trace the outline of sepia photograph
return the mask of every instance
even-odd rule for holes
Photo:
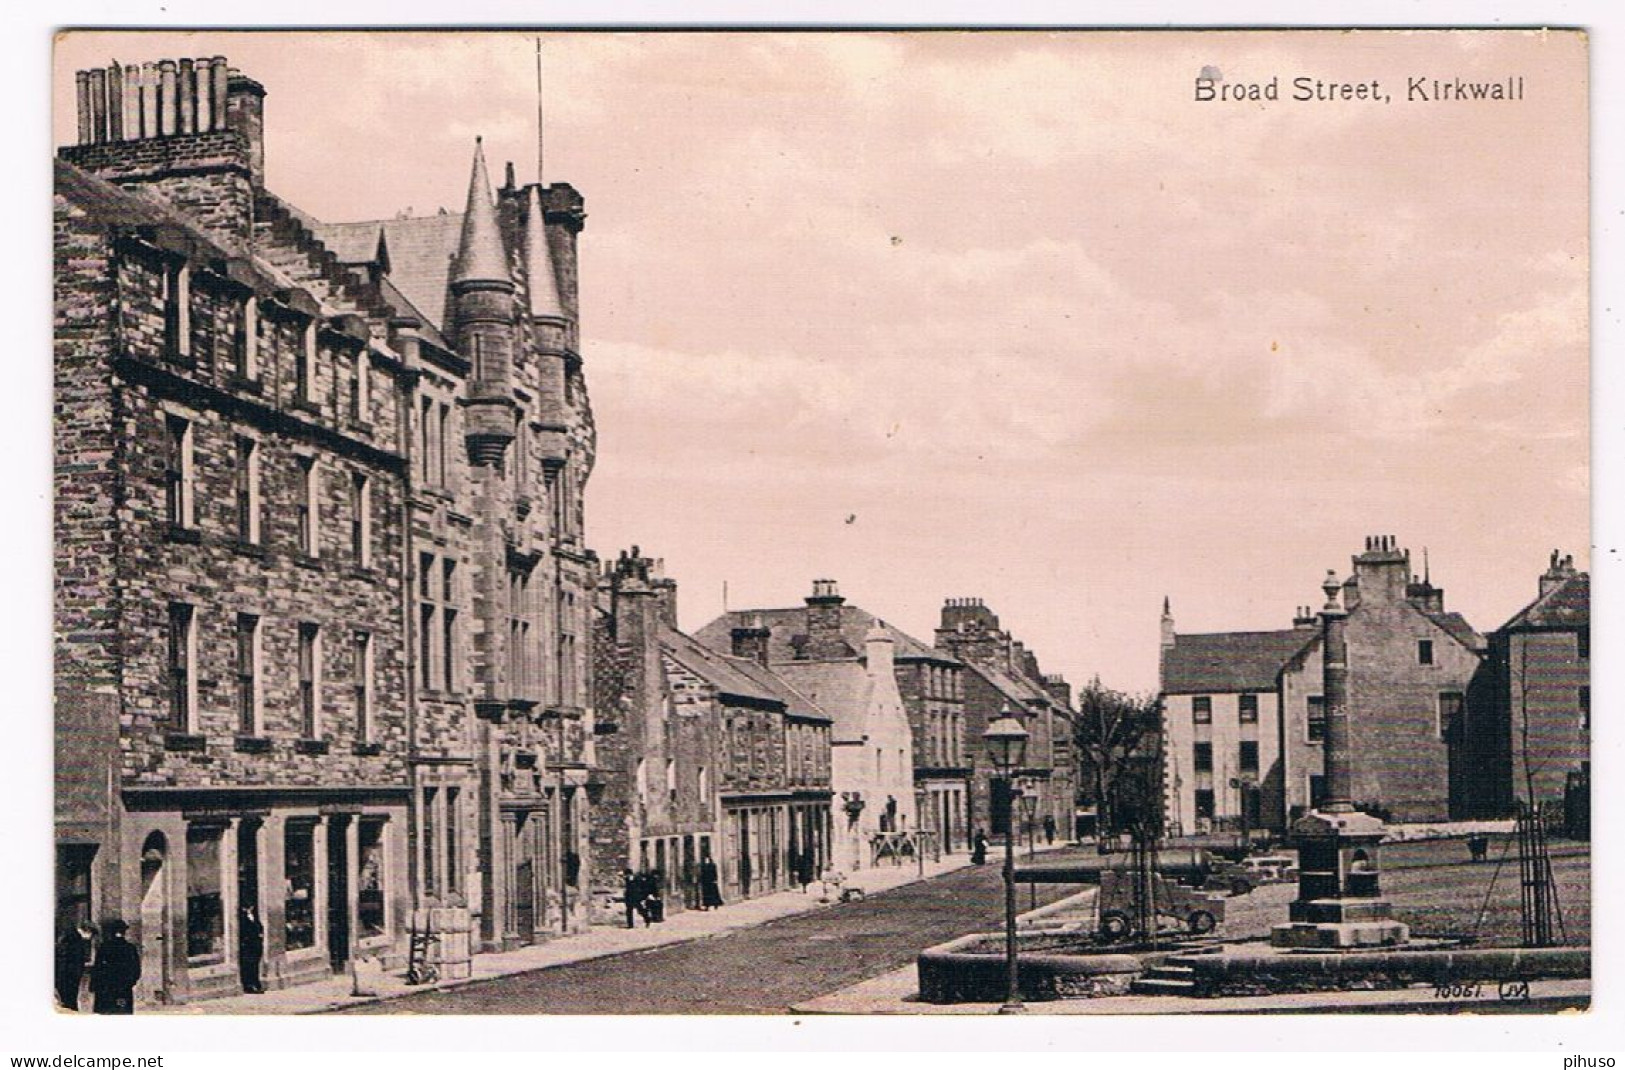
[[[1208,30],[776,29],[67,30],[51,41],[54,982],[35,996],[56,1015],[167,1017],[302,1015],[734,1015],[813,1016],[1559,1015],[1591,1008],[1591,63],[1583,29]]]

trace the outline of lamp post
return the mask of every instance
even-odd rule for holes
[[[924,845],[926,805],[929,797],[928,789],[921,786],[916,786],[915,793],[916,804],[915,815],[915,851],[919,874],[923,879],[924,864],[923,855]]]
[[[1028,841],[1028,857],[1030,862],[1035,854],[1035,820],[1038,803],[1038,786],[1036,780],[1029,778],[1023,780],[1017,800],[1021,810]],[[1029,881],[1029,909],[1036,909],[1036,884]]]
[[[983,734],[983,741],[990,761],[1002,778],[1006,800],[1007,823],[1003,874],[1005,895],[1007,998],[999,1013],[1004,1014],[1025,1013],[1020,999],[1017,960],[1015,883],[1014,876],[1014,838],[1013,773],[1023,763],[1029,734],[1018,721],[1009,715],[1007,708],[1004,715],[992,722]]]

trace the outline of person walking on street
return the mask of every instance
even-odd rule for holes
[[[245,994],[261,994],[265,992],[261,977],[264,943],[264,927],[257,917],[257,910],[252,905],[241,908],[238,928],[240,975],[242,990]]]
[[[705,855],[700,864],[701,910],[708,910],[721,907],[723,903],[720,887],[718,867],[710,855]]]
[[[977,829],[974,836],[972,845],[971,860],[974,865],[980,865],[985,864],[987,855],[988,843],[986,836],[982,829]]]
[[[75,927],[65,930],[58,939],[55,950],[55,985],[59,1004],[63,1010],[78,1011],[80,985],[91,956],[95,930],[88,922],[81,922]]]
[[[1057,829],[1056,821],[1052,815],[1046,815],[1043,820],[1043,827],[1046,843],[1048,845],[1053,845]]]
[[[90,988],[93,999],[93,1012],[97,1014],[122,1015],[133,1014],[133,990],[141,975],[141,964],[139,950],[125,939],[127,924],[118,918],[103,924],[103,937],[90,970]]]

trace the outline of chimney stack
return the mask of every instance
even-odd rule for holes
[[[844,599],[839,593],[836,581],[832,579],[818,579],[813,581],[813,593],[806,598],[807,633],[808,639],[804,649],[805,656],[814,660],[848,657],[854,653],[846,642],[842,633],[842,619]]]

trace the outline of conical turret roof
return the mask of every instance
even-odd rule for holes
[[[529,314],[534,318],[564,318],[565,314],[558,288],[555,270],[546,234],[545,219],[538,186],[532,186],[529,193],[524,234],[524,252],[529,292]]]
[[[512,283],[490,187],[481,141],[477,138],[472,172],[458,253],[454,264],[452,282],[489,281]]]

